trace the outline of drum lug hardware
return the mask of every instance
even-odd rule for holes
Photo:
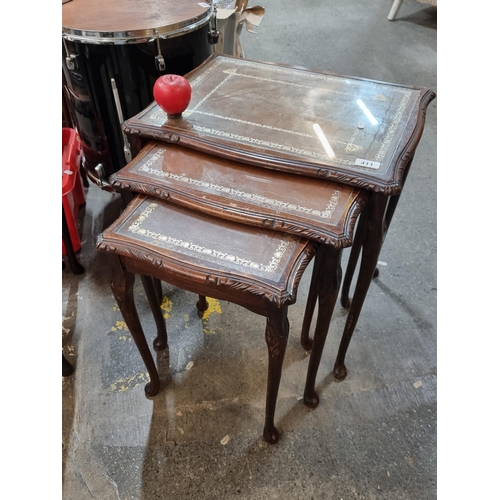
[[[155,61],[156,67],[158,71],[165,71],[166,67],[165,61],[163,56],[161,54],[155,57]]]
[[[77,54],[70,54],[68,47],[66,43],[66,41],[63,37],[63,42],[66,54],[66,58],[65,59],[66,65],[69,71],[73,71],[77,69],[78,66],[77,61]]]
[[[124,147],[124,155],[127,162],[130,163],[132,159],[132,156],[130,147],[127,140],[126,144]]]
[[[220,33],[217,26],[217,9],[214,4],[213,11],[213,26],[211,21],[210,23],[211,25],[209,29],[208,36],[209,43],[212,45],[216,45],[218,42]]]
[[[77,69],[77,55],[73,54],[72,54],[66,57],[66,65],[68,69],[68,70],[73,71]]]
[[[111,77],[110,81],[115,102],[116,109],[120,125],[123,125],[124,119],[121,104],[117,87],[115,79]],[[125,158],[128,164],[132,159],[131,150],[129,142],[126,134],[122,130],[122,135],[124,143],[123,150]]]
[[[155,64],[158,71],[164,71],[166,70],[166,66],[164,58],[162,54],[161,53],[160,43],[160,39],[156,37],[156,42],[157,46],[158,54],[155,58]]]
[[[96,173],[97,177],[97,185],[102,188],[106,187],[107,184],[105,180],[104,170],[104,166],[102,163],[98,163],[94,169]]]

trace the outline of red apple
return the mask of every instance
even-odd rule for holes
[[[156,81],[153,88],[153,95],[155,100],[161,109],[171,118],[175,118],[180,117],[182,113],[188,106],[191,98],[191,86],[188,80],[182,76],[171,74],[167,74],[159,77]]]

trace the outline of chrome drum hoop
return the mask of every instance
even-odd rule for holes
[[[114,32],[103,32],[91,30],[82,30],[62,27],[62,36],[64,40],[103,45],[120,45],[151,42],[159,38],[164,39],[172,38],[192,32],[210,21],[214,14],[214,7],[210,4],[210,9],[198,17],[166,27],[122,32],[118,31]]]

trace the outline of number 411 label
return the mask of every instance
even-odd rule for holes
[[[359,158],[355,160],[355,165],[363,167],[375,169],[379,169],[380,165],[380,162],[371,161]]]

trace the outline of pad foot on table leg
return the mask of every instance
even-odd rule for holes
[[[345,309],[350,309],[351,305],[351,299],[347,296],[343,297],[341,297],[341,306]]]
[[[160,352],[164,350],[168,347],[168,343],[165,341],[163,337],[156,337],[153,342],[153,347],[155,351],[156,352]]]
[[[311,338],[305,338],[305,337],[301,339],[301,344],[302,348],[306,351],[311,351],[313,342]]]
[[[279,441],[280,437],[280,434],[278,430],[274,426],[270,426],[265,428],[263,434],[263,438],[267,443],[271,444],[275,444]]]
[[[159,383],[156,383],[152,381],[151,381],[146,384],[145,389],[145,394],[147,398],[152,398],[158,394],[160,387]]]
[[[345,364],[343,363],[339,363],[341,364],[335,364],[334,368],[333,373],[334,376],[337,381],[342,381],[346,378],[347,374],[347,370]]]
[[[305,405],[310,408],[316,408],[319,404],[320,400],[319,396],[316,391],[312,391],[312,393],[311,394],[307,394],[304,392],[303,400]]]

